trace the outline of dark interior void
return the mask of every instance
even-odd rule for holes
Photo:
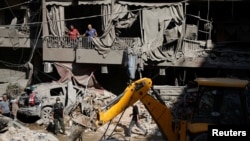
[[[193,118],[193,122],[205,122],[219,124],[245,124],[247,119],[246,112],[246,103],[245,98],[243,94],[244,92],[244,88],[232,88],[210,87],[202,87],[201,85],[200,89],[199,94],[200,95],[196,104],[194,113]]]
[[[145,67],[143,72],[142,70],[142,77],[148,77],[152,79],[153,83],[153,85],[177,85],[175,84],[181,85],[179,86],[184,85],[198,77],[230,77],[243,78],[245,79],[250,78],[248,71],[248,70],[227,69],[207,68],[189,68],[175,67],[171,67],[165,68],[165,75],[160,75],[159,72],[159,67]],[[117,66],[108,66],[108,74],[105,74],[101,73],[101,69],[98,69],[95,73],[96,78],[99,83],[106,89],[118,94],[122,93],[123,91],[126,87],[129,81],[128,71],[125,67]],[[135,80],[139,79],[140,77],[139,73],[137,71]],[[177,82],[176,84],[176,80],[178,80]]]
[[[237,78],[250,79],[249,70],[235,69],[230,69],[208,68],[194,68],[172,67],[165,67],[165,75],[160,75],[159,70],[160,67],[150,67],[146,66],[142,72],[142,77],[147,77],[152,79],[154,85],[178,85],[180,86],[188,84],[188,82],[192,81],[198,77],[233,77]],[[96,79],[103,88],[116,94],[120,95],[127,86],[129,81],[129,77],[128,72],[126,68],[120,65],[107,65],[108,73],[101,73],[101,65],[95,64],[96,71],[94,73]],[[48,82],[59,80],[60,78],[55,68],[54,68],[52,73],[43,73],[43,67],[35,63],[34,69],[35,73],[35,77],[33,77],[33,83]],[[140,79],[140,76],[138,72],[136,72],[135,80]],[[36,62],[40,62],[37,59]]]
[[[102,28],[102,19],[100,15],[101,15],[101,6],[99,5],[78,5],[76,6],[71,6],[65,7],[65,18],[66,22],[65,22],[68,29],[71,24],[73,25],[79,30],[80,34],[84,34],[87,29],[88,24],[92,24],[92,27],[96,29],[99,37],[103,33]],[[74,19],[72,18],[77,18],[79,19],[71,20],[69,19]]]
[[[194,2],[190,1],[188,6],[187,7],[187,14],[190,14],[199,16],[203,19],[209,20],[213,21],[212,25],[213,27],[211,37],[212,41],[216,42],[237,41],[249,41],[249,34],[248,36],[249,31],[247,27],[248,27],[250,20],[250,16],[248,10],[248,6],[250,3],[250,1],[232,1],[224,2],[226,1],[216,2],[212,1]],[[187,24],[191,24],[198,25],[199,29],[203,30],[206,23],[205,21],[198,21],[197,18],[192,18],[194,17],[187,16]],[[202,40],[209,39],[207,35],[201,32],[199,32],[199,37],[197,38]]]

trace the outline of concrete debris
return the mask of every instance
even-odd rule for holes
[[[5,127],[3,132],[1,132],[0,137],[0,141],[28,141],[32,140],[39,141],[59,141],[55,136],[49,133],[45,133],[31,130],[28,128],[24,126],[18,122],[7,117],[3,116],[0,115],[0,118],[1,124],[3,120],[5,123],[8,122]]]
[[[91,128],[80,126],[81,125],[74,122],[79,123],[72,119],[74,119],[83,113],[91,119],[94,119],[97,109],[102,108],[106,106],[115,99],[118,97],[114,94],[106,90],[88,89],[85,90],[83,95],[78,95],[76,98],[78,102],[75,103],[75,105],[71,105],[75,108],[68,108],[73,110],[70,115],[65,115],[65,125],[70,128],[69,134],[67,131],[67,135],[69,135],[69,141],[76,139],[77,137],[81,137],[82,132],[90,132],[94,130]],[[5,130],[5,132],[0,135],[0,141],[18,141],[35,140],[58,141],[59,139],[49,132],[37,131],[33,131],[17,122],[11,119],[6,119],[0,118],[0,130]],[[104,125],[97,129],[99,131],[104,133],[105,132],[107,136],[115,134],[123,135],[122,136],[124,139],[128,129],[132,117],[128,115],[132,114],[132,105],[125,110],[125,111],[121,113],[112,120],[110,124],[108,123]],[[162,99],[165,101],[169,108],[176,107],[176,103],[182,100],[183,92],[184,87],[172,87],[170,88],[165,86],[163,87],[155,87],[161,94]],[[134,104],[138,105],[139,109],[140,117],[141,117],[140,122],[147,131],[149,135],[155,135],[161,137],[162,135],[156,123],[152,118],[148,111],[140,101],[138,101]],[[132,137],[140,136],[144,134],[135,126],[132,130]],[[36,121],[36,125],[43,125],[43,120],[41,119]],[[75,131],[72,135],[72,130]]]
[[[111,93],[107,93],[100,95],[90,90],[82,96],[82,100],[81,102],[83,107],[82,111],[80,110],[75,109],[74,112],[77,112],[76,116],[77,118],[79,114],[85,114],[85,116],[87,116],[92,117],[89,115],[93,115],[95,114],[92,114],[96,112],[95,108],[101,107],[104,106],[117,96]],[[128,115],[132,114],[132,106],[130,106],[123,112],[119,114],[113,119],[112,119],[111,123],[107,123],[96,129],[101,132],[106,133],[106,137],[114,133],[118,133],[123,134],[124,138],[128,130],[130,122],[132,117]],[[161,97],[165,103],[171,110],[176,111],[174,110],[178,111],[181,109],[174,109],[174,107],[178,107],[179,103],[182,103],[183,97],[183,91],[185,87],[179,86],[168,86],[170,87],[165,86],[163,87],[154,87],[160,92],[161,96]],[[138,101],[134,104],[138,105],[140,116],[141,117],[140,122],[143,127],[147,130],[149,136],[150,135],[155,135],[159,137],[163,137],[156,123],[152,118],[150,114],[145,107],[140,101]],[[135,126],[132,130],[132,133],[136,133],[131,135],[133,136],[131,137],[143,135],[139,129]],[[89,130],[87,131],[88,127],[83,131],[90,132],[94,130]],[[77,123],[81,124],[81,121],[77,122]],[[74,120],[75,122],[78,120]],[[89,126],[84,126],[87,127]]]
[[[183,103],[183,98],[184,92],[183,94],[185,87],[183,86],[172,86],[156,87],[155,85],[155,89],[159,90],[160,94],[161,97],[167,106],[172,110],[176,112],[179,111],[183,110],[180,106],[180,103]],[[122,132],[126,133],[128,129],[131,119],[131,117],[129,116],[132,112],[132,107],[130,106],[123,112],[125,113],[121,113],[116,117],[112,120],[112,124],[110,124],[108,129],[108,124],[107,124],[97,129],[103,131],[104,133],[107,129],[107,135],[111,134],[113,131],[116,132]],[[149,112],[148,111],[140,101],[138,101],[134,104],[138,105],[139,109],[140,117],[141,117],[140,122],[144,128],[148,131],[148,135],[155,135],[159,137],[163,137],[162,136],[161,132],[156,123],[152,118]],[[132,134],[132,138],[140,135],[141,131],[135,126],[132,130],[132,133],[136,133],[137,134]],[[180,107],[179,108],[176,109],[176,107]],[[116,128],[116,129],[113,128],[117,127]]]
[[[15,133],[7,132],[5,133],[0,135],[0,141],[28,141],[32,140],[39,141],[59,141],[58,139],[51,134],[43,133],[38,133],[35,131],[30,130],[26,131],[20,131],[16,129],[11,129]],[[10,127],[13,128],[15,127]]]
[[[13,83],[15,84],[10,83],[7,87],[6,90],[6,94],[7,94],[9,98],[16,99],[21,92],[23,92],[24,88],[18,83]]]
[[[3,116],[0,114],[0,132],[4,132],[4,131],[8,130],[8,123],[12,120],[10,118]]]
[[[125,113],[120,113],[118,116],[113,119],[110,125],[108,123],[97,129],[100,130],[98,131],[105,132],[106,130],[106,135],[111,135],[112,132],[117,133],[122,133],[126,134],[127,131],[132,117],[128,116],[132,113],[132,107],[128,107],[124,112]],[[140,110],[141,119],[140,120],[141,125],[148,131],[148,135],[154,135],[161,136],[161,133],[157,125],[152,119],[150,115],[144,106],[139,100],[136,104],[137,104]],[[139,133],[137,134],[133,134],[132,136],[134,137],[139,135],[142,134],[140,128],[139,130],[136,126],[132,128],[132,133]]]
[[[40,119],[36,121],[36,124],[41,125],[45,122],[44,121],[43,119]]]

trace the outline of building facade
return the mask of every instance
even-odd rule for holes
[[[175,0],[169,1],[163,0],[159,0],[152,2],[148,0],[97,0],[93,1],[85,0],[41,0],[25,1],[22,0],[18,1],[9,1],[7,6],[6,1],[0,13],[4,18],[0,19],[0,24],[5,25],[1,28],[0,36],[2,40],[0,45],[2,52],[11,52],[11,49],[17,49],[19,55],[23,53],[25,57],[17,59],[15,55],[11,55],[13,59],[12,65],[17,69],[24,66],[25,80],[36,79],[28,82],[33,83],[40,81],[46,81],[51,79],[64,81],[76,76],[90,76],[94,73],[102,85],[111,89],[114,84],[124,87],[129,80],[133,80],[142,77],[149,77],[154,78],[156,84],[184,85],[187,81],[191,80],[197,76],[220,76],[249,77],[245,74],[249,68],[249,55],[247,47],[250,36],[248,36],[249,20],[249,16],[247,13],[247,6],[249,2],[242,0],[195,0],[185,1]],[[96,29],[98,36],[93,38],[87,36],[83,36],[86,31],[89,24]],[[72,40],[68,34],[69,29],[72,24],[80,33],[76,40]],[[21,3],[25,4],[16,7],[16,11],[21,11],[17,17],[13,8],[3,8],[13,5],[18,5]],[[86,84],[85,79],[77,82]],[[4,62],[5,68],[10,69]],[[21,60],[23,63],[15,63]],[[120,92],[120,89],[112,91]],[[9,27],[5,27],[9,22]],[[14,29],[12,25],[16,25]]]

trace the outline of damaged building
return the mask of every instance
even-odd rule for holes
[[[100,85],[117,94],[120,94],[129,81],[137,79],[141,77],[149,77],[154,78],[155,85],[184,85],[189,81],[198,76],[210,76],[248,77],[247,73],[249,66],[249,56],[247,47],[248,43],[248,28],[249,17],[246,13],[246,9],[247,1],[241,1],[227,0],[223,1],[213,0],[208,1],[204,0],[196,1],[197,0],[183,1],[176,0],[168,1],[159,0],[152,2],[145,0],[139,0],[135,1],[127,0],[98,0],[94,1],[82,0],[37,0],[27,1],[23,0],[17,1],[7,0],[9,1],[1,1],[0,22],[1,70],[1,93],[4,93],[8,84],[18,83],[25,87],[35,83],[54,81],[65,82],[73,78],[85,86],[87,76],[93,75]],[[98,36],[92,39],[82,36],[86,30],[89,23],[97,30]],[[67,34],[70,25],[74,25],[80,34],[76,41],[72,42]],[[219,10],[222,5],[227,10]],[[117,85],[114,89],[113,84]]]
[[[72,63],[76,66],[90,66],[95,69],[96,78],[106,87],[117,93],[121,93],[129,79],[133,80],[144,76],[155,77],[155,84],[184,85],[190,80],[198,76],[213,76],[248,77],[246,73],[248,66],[248,52],[246,47],[248,35],[244,34],[246,27],[248,18],[241,7],[247,3],[245,2],[226,1],[228,2],[210,1],[174,1],[164,2],[160,0],[152,2],[148,1],[124,1],[120,0],[112,1],[105,0],[97,1],[87,1],[83,0],[73,1],[49,1],[45,1],[47,12],[47,17],[43,18],[44,22],[43,34],[43,61],[46,65],[43,68],[52,68],[54,62],[65,63]],[[64,34],[72,23],[79,30],[80,34],[79,38],[75,41],[76,46],[72,47],[70,44],[70,39]],[[98,31],[98,36],[89,42],[88,38],[82,36],[90,23]],[[219,7],[223,5],[231,12],[231,15],[218,11]],[[111,88],[114,82],[118,85],[120,89]],[[229,32],[231,28],[236,29],[241,29],[236,32]],[[242,73],[239,74],[235,68],[240,69]],[[240,28],[230,27],[232,26],[239,26]],[[228,22],[225,27],[224,21]],[[48,72],[53,70],[46,69]],[[112,78],[120,78],[118,80]]]
[[[0,6],[0,96],[4,93],[18,93],[28,86],[45,82],[57,82],[66,84],[70,82],[85,88],[93,87],[99,89],[105,89],[112,94],[119,95],[130,82],[143,77],[152,78],[154,86],[160,93],[170,108],[179,97],[187,83],[197,77],[233,77],[249,79],[250,57],[248,46],[250,41],[248,8],[249,2],[244,0],[159,0],[152,1],[148,0],[1,0]],[[93,38],[83,36],[89,24],[96,29],[98,36]],[[81,33],[75,40],[71,40],[68,34],[71,24]],[[48,120],[51,108],[46,111],[41,109]],[[69,89],[65,86],[62,91],[67,95]],[[29,108],[26,104],[23,111]],[[43,95],[49,96],[49,92]],[[54,102],[55,96],[50,103]],[[39,115],[41,111],[35,113]]]

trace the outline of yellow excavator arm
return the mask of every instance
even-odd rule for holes
[[[179,119],[174,119],[173,114],[170,108],[166,106],[164,102],[160,98],[152,88],[152,80],[149,78],[142,78],[132,83],[125,89],[123,94],[118,96],[114,99],[108,104],[103,107],[99,110],[94,109],[93,116],[86,114],[81,114],[74,119],[74,121],[83,127],[87,127],[96,129],[101,126],[115,118],[119,114],[126,110],[130,106],[139,100],[142,102],[160,129],[164,137],[169,141],[187,141],[187,135],[191,133],[192,140],[206,140],[206,134],[204,134],[208,129],[208,123],[198,122],[192,122],[180,119],[180,121],[175,121]],[[224,88],[231,88],[242,88],[244,90],[249,81],[225,78],[197,78],[195,81],[200,85],[206,87],[210,87],[212,86]],[[151,89],[153,93],[149,93]],[[72,131],[74,134],[76,130]]]
[[[151,95],[149,95],[149,92],[152,86],[152,83],[151,79],[147,78],[143,78],[136,81],[130,85],[125,89],[124,94],[120,99],[118,102],[111,106],[108,110],[99,112],[99,118],[97,122],[98,126],[100,126],[108,122],[114,118],[119,114],[125,110],[139,100],[142,102],[154,120],[157,124],[163,134],[170,141],[177,141],[178,139],[179,125],[173,124],[173,117],[170,109],[164,104],[157,100]],[[186,126],[184,122],[183,126]]]
[[[152,82],[151,79],[147,78],[143,78],[141,79],[140,79],[131,84],[125,89],[124,94],[120,99],[118,102],[111,106],[108,110],[104,111],[100,111],[98,114],[98,126],[102,125],[108,122],[114,118],[123,111],[130,106],[131,106],[136,102],[146,95],[148,95],[147,94],[152,86]]]
[[[99,110],[96,114],[96,118],[91,118],[84,115],[81,115],[73,119],[75,122],[85,127],[95,128],[95,129],[105,124],[113,119],[119,114],[123,112],[127,108],[132,105],[139,100],[142,102],[158,126],[161,130],[162,134],[169,140],[167,141],[176,141],[179,139],[179,135],[181,135],[180,140],[180,141],[184,141],[184,137],[186,132],[185,130],[179,130],[180,128],[185,129],[179,126],[186,126],[186,124],[180,124],[182,125],[174,124],[173,121],[173,117],[171,111],[163,102],[156,99],[156,98],[149,94],[150,90],[152,86],[152,80],[149,78],[142,78],[130,84],[124,91],[123,95],[118,96],[118,99],[115,100],[115,102],[110,102],[113,104],[110,104],[105,108]]]

